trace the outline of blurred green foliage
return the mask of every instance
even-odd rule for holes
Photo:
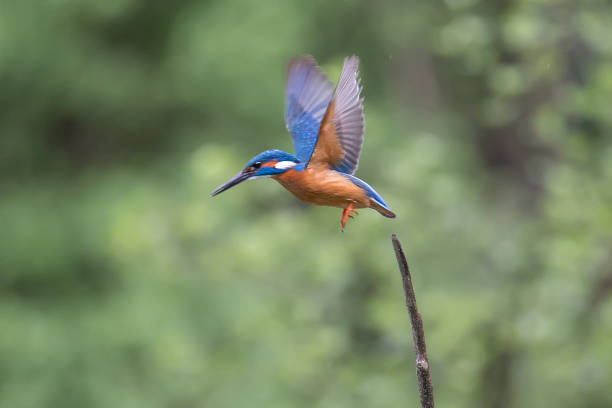
[[[389,235],[397,232],[407,252],[424,321],[439,407],[597,407],[612,406],[612,9],[604,0],[453,0],[421,2],[296,1],[6,0],[0,2],[0,267],[0,407],[415,407],[417,399],[411,336]],[[399,217],[390,221],[366,209],[340,233],[337,209],[304,206],[271,180],[247,183],[211,200],[208,192],[234,173],[253,155],[268,148],[292,149],[282,121],[285,64],[289,56],[312,53],[335,81],[345,55],[359,54],[366,99],[366,141],[358,175],[376,187]]]

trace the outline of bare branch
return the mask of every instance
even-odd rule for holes
[[[426,345],[422,320],[418,310],[410,272],[405,256],[400,243],[395,234],[392,234],[392,241],[396,256],[402,279],[406,302],[410,317],[416,358],[416,373],[418,381],[421,404],[422,408],[434,408],[433,386],[431,379],[429,364],[427,357]]]

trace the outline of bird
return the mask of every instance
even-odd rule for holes
[[[258,154],[247,162],[243,169],[212,192],[211,198],[246,180],[266,177],[274,179],[300,200],[315,205],[337,207],[342,209],[340,224],[342,231],[353,214],[358,214],[355,209],[370,208],[389,218],[396,218],[395,214],[376,191],[364,181],[355,176],[363,144],[365,124],[361,81],[359,77],[359,58],[355,56],[345,58],[342,70],[336,87],[329,81],[312,56],[300,56],[289,59],[285,95],[285,121],[294,146],[294,154],[278,150],[267,150]]]

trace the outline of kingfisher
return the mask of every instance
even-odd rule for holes
[[[354,176],[362,149],[365,125],[363,106],[362,88],[358,70],[359,58],[355,56],[345,58],[342,70],[336,87],[329,81],[311,56],[301,56],[289,60],[285,96],[285,121],[294,146],[294,155],[278,150],[267,150],[250,159],[241,171],[212,192],[211,198],[246,180],[264,177],[273,178],[299,199],[310,204],[342,208],[340,223],[342,231],[353,214],[357,214],[356,208],[371,208],[388,218],[396,217],[379,194],[367,183]]]

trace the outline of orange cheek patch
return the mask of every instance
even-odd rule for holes
[[[284,172],[279,175],[275,176],[281,179],[289,181],[290,180],[292,180],[301,175],[301,173],[293,169],[290,169]]]
[[[276,160],[274,160],[263,164],[262,165],[261,167],[274,167],[278,161]]]

